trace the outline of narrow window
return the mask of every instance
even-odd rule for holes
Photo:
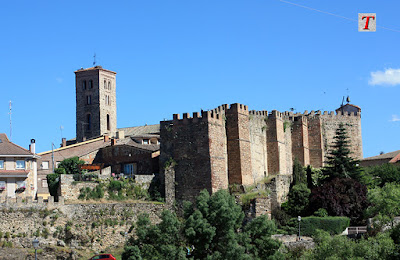
[[[108,85],[108,89],[111,90],[111,82],[109,80]]]
[[[25,169],[25,161],[23,160],[17,160],[16,163],[16,169]]]
[[[107,89],[106,79],[105,81],[104,79],[104,89]]]
[[[107,113],[107,129],[109,132],[111,127],[110,126],[110,117]]]
[[[4,160],[0,160],[0,169],[4,169]]]
[[[49,161],[43,161],[42,164],[42,169],[49,169]]]
[[[88,95],[86,101],[87,101],[86,104],[89,105],[91,104],[91,97],[92,96]]]
[[[87,131],[90,131],[91,129],[91,114],[87,114],[87,120],[86,125],[87,123],[87,129],[86,127]]]
[[[48,187],[47,178],[46,180],[42,180],[42,186],[43,188],[47,188]]]
[[[89,80],[89,88],[92,89],[93,87],[93,80]]]
[[[86,84],[86,80],[83,80],[82,82],[82,86],[85,91],[87,88]]]

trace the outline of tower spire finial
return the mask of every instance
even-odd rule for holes
[[[97,65],[96,64],[96,53],[95,52],[93,58],[94,58],[93,62],[93,66]]]

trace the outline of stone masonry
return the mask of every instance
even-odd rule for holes
[[[354,158],[362,159],[361,118],[361,109],[356,106],[348,104],[340,108],[335,112],[329,112],[314,111],[302,113],[271,111],[249,111],[247,106],[242,104],[225,105],[212,110],[194,114],[191,118],[188,113],[184,113],[182,120],[179,114],[174,114],[173,120],[160,122],[161,145],[160,150],[160,169],[164,169],[168,161],[174,161],[175,185],[175,197],[176,201],[187,200],[193,200],[201,190],[206,189],[211,193],[221,189],[226,189],[229,185],[234,184],[249,186],[261,181],[266,177],[283,176],[278,178],[282,184],[277,185],[272,204],[277,205],[284,201],[287,194],[292,173],[293,161],[296,157],[304,166],[309,165],[319,168],[323,166],[326,160],[326,156],[334,140],[335,132],[341,122],[345,125],[350,139],[350,149]]]
[[[100,66],[94,66],[96,67],[85,69],[80,69],[75,71],[76,79],[76,136],[78,142],[105,134],[112,136],[114,136],[116,132],[116,124],[117,120],[116,107],[116,72],[104,69]]]

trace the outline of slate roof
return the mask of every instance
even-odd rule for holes
[[[104,138],[102,137],[98,137],[100,138],[93,139],[83,142],[78,143],[71,145],[59,148],[54,150],[55,155],[60,155],[64,158],[69,158],[77,156],[80,157],[106,146],[110,145],[111,141],[104,142]],[[50,150],[37,154],[42,156],[47,154],[51,154],[53,150]]]
[[[159,135],[160,133],[160,124],[153,124],[155,125],[150,125],[131,127],[121,128],[117,129],[120,130],[124,131],[125,136],[140,136],[152,134]]]
[[[9,141],[9,140],[6,134],[2,133],[0,133],[0,156],[5,155],[14,155],[23,156],[32,157],[35,155],[34,154],[30,152],[30,151],[19,146]]]
[[[160,145],[158,144],[140,144],[136,142],[130,138],[129,137],[121,140],[118,140],[116,145],[127,145],[144,150],[150,151],[152,152],[157,151],[160,149]]]
[[[400,150],[396,150],[398,151],[388,152],[390,153],[385,153],[381,155],[374,156],[362,159],[362,161],[367,160],[375,160],[388,159],[392,159],[400,154]]]

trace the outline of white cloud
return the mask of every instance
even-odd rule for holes
[[[392,115],[392,119],[389,121],[393,122],[397,122],[400,121],[400,117],[397,115]]]
[[[371,76],[369,80],[369,85],[389,85],[393,86],[396,85],[400,85],[400,69],[398,69],[388,68],[383,71],[379,71],[371,72],[370,74]]]

